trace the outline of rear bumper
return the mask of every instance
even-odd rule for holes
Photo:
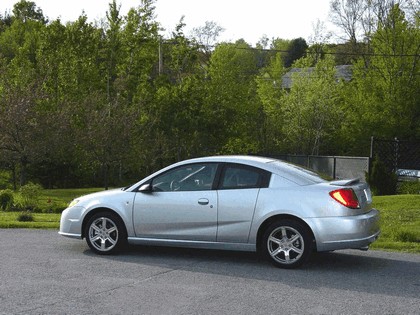
[[[377,239],[380,233],[379,222],[379,212],[375,209],[373,209],[365,214],[353,216],[341,217],[313,218],[308,219],[307,222],[311,227],[315,237],[317,251],[328,251],[342,249],[364,249]]]

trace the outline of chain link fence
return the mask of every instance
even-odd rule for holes
[[[337,179],[358,178],[362,181],[366,181],[366,174],[369,170],[370,157],[359,157],[337,156],[323,156],[301,155],[268,155],[268,156],[293,163],[313,170],[332,178]]]
[[[357,178],[364,182],[368,181],[375,194],[379,195],[386,194],[404,193],[415,194],[420,193],[420,141],[405,141],[397,139],[390,140],[378,139],[371,137],[371,146],[370,157],[330,156],[297,155],[283,154],[263,154],[266,156],[275,158],[293,163],[308,168],[325,175],[333,179],[348,179]]]
[[[370,157],[374,160],[379,160],[383,163],[389,171],[398,175],[399,180],[413,179],[420,179],[420,141],[404,141],[396,138],[392,140],[377,139],[372,136],[371,143],[371,152]]]

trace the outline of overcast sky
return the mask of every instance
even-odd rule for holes
[[[166,30],[163,35],[167,34],[172,30],[183,15],[185,16],[186,30],[187,35],[192,28],[202,26],[208,21],[213,21],[225,29],[219,40],[233,41],[242,38],[253,45],[264,35],[271,39],[277,37],[287,39],[302,37],[308,40],[313,33],[313,26],[318,19],[323,22],[328,21],[329,4],[330,0],[156,0],[156,8],[157,20]],[[84,10],[91,21],[104,18],[110,1],[103,0],[33,0],[37,5],[50,20],[60,17],[63,22],[76,20]],[[140,0],[120,0],[116,2],[121,4],[121,12],[124,16],[129,9],[140,5]],[[14,4],[19,0],[0,0],[0,12],[3,16],[6,11],[11,12]],[[330,29],[331,25],[326,22],[326,27]]]

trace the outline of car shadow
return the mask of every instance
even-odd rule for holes
[[[313,253],[309,261],[299,268],[290,270],[277,268],[255,253],[168,247],[140,246],[130,246],[124,252],[117,255],[101,256],[97,259],[107,259],[120,262],[147,265],[175,270],[181,270],[226,276],[274,282],[283,282],[289,285],[310,290],[318,290],[324,287],[376,294],[383,294],[400,297],[418,297],[420,285],[420,264],[417,260],[411,261],[400,258],[398,253],[389,253],[376,251],[366,252],[351,250],[323,253]],[[87,249],[83,254],[99,257]],[[394,285],[402,281],[405,285]]]

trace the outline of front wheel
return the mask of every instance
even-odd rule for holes
[[[289,219],[277,221],[270,225],[264,234],[262,247],[267,258],[275,265],[282,268],[294,268],[299,266],[308,259],[312,249],[312,241],[311,234],[305,226],[299,222]]]
[[[87,244],[95,253],[104,255],[105,254],[111,254],[116,252],[122,248],[127,239],[124,225],[120,218],[112,213],[106,212],[102,212],[94,215],[88,222],[85,233]]]

